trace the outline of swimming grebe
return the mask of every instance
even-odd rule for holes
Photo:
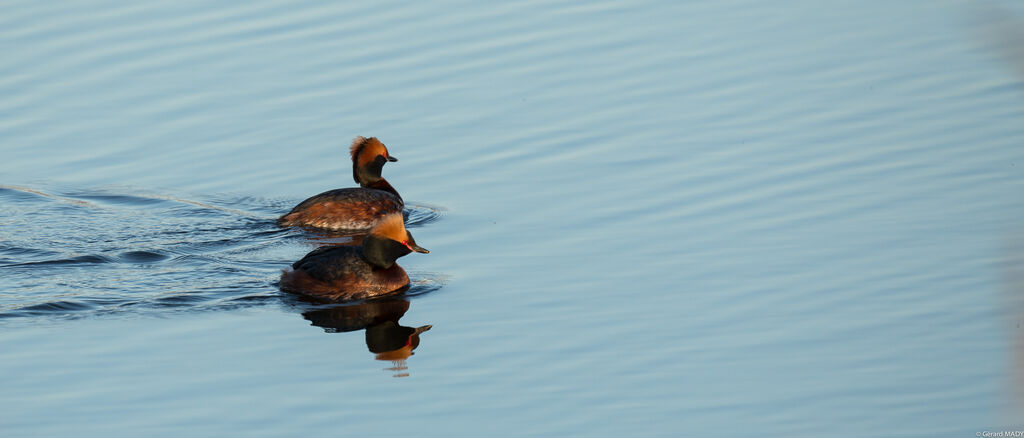
[[[396,259],[412,252],[429,253],[426,249],[418,246],[409,232],[405,229],[401,213],[390,213],[363,238],[362,246],[326,246],[312,251],[292,265],[293,270],[287,270],[282,274],[280,286],[282,290],[329,301],[361,299],[384,295],[397,291],[409,285],[410,280],[404,269],[395,263]]]
[[[404,202],[398,193],[381,175],[383,165],[387,162],[395,162],[399,160],[389,154],[386,146],[376,138],[355,137],[350,150],[353,163],[353,178],[361,187],[330,190],[308,198],[296,206],[288,213],[279,218],[277,222],[279,226],[305,226],[337,230],[359,230],[371,228],[386,215],[397,212],[401,214]]]

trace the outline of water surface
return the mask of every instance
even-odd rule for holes
[[[781,2],[524,2],[499,6],[457,2],[367,5],[260,1],[244,5],[10,2],[0,16],[0,329],[0,435],[275,436],[382,433],[440,436],[691,436],[708,434],[770,436],[972,436],[976,432],[1021,429],[1024,218],[1024,85],[1017,55],[1019,5],[954,2]],[[303,302],[276,289],[279,272],[312,248],[348,238],[275,227],[273,220],[310,194],[352,185],[346,145],[357,135],[378,136],[401,161],[387,165],[384,174],[410,204],[410,230],[431,253],[401,259],[414,284],[407,297],[338,307]]]

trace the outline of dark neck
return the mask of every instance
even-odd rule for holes
[[[362,187],[385,191],[390,193],[397,197],[400,201],[402,199],[397,190],[392,187],[385,179],[381,178],[374,182],[367,184],[363,184]]]
[[[374,160],[362,165],[358,165],[356,160],[353,163],[353,179],[362,186],[365,187],[369,184],[371,184],[382,178],[382,170],[383,166],[386,162],[385,158],[381,156],[377,156]]]
[[[362,258],[375,267],[385,269],[390,268],[398,258],[408,254],[411,252],[406,246],[393,240],[380,237],[371,234],[366,236],[363,241],[362,248]]]

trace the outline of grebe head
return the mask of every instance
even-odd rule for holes
[[[397,212],[388,215],[370,231],[363,241],[362,250],[364,258],[370,263],[380,268],[388,268],[392,266],[397,258],[404,256],[412,252],[429,253],[427,249],[418,246],[410,233],[405,229],[402,214]]]
[[[353,163],[353,177],[355,181],[364,187],[381,179],[381,175],[383,166],[386,162],[398,162],[397,158],[390,155],[385,145],[375,137],[365,138],[360,136],[354,139],[350,149],[351,156]]]

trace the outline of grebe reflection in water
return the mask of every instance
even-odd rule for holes
[[[431,329],[431,324],[417,327],[402,326],[398,320],[403,316],[410,306],[409,300],[402,298],[390,298],[359,303],[313,309],[303,312],[302,316],[314,325],[322,328],[329,333],[340,333],[364,330],[367,347],[377,360],[391,362],[392,366],[384,369],[393,372],[394,377],[409,377],[407,359],[413,355],[420,342],[420,334]]]

